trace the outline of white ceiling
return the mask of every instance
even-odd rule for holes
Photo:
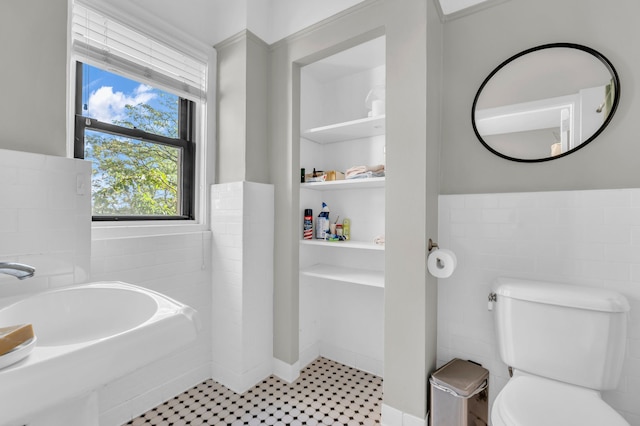
[[[179,0],[91,0],[90,4],[96,4],[121,15],[127,15],[157,27],[166,24],[193,38],[210,46],[214,45],[247,28],[269,44],[279,40],[359,3],[364,0]]]
[[[335,80],[346,75],[350,75],[384,65],[385,63],[385,37],[383,36],[372,40],[318,61],[304,67],[305,73],[313,77],[317,82],[324,83]]]
[[[247,28],[269,44],[270,44],[357,4],[365,0],[179,0],[92,0],[91,2],[133,17],[157,28],[167,25],[190,37],[210,46],[214,45]],[[447,15],[489,0],[439,0],[443,13]]]

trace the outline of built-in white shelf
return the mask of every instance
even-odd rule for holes
[[[320,190],[323,191],[328,190],[357,189],[380,188],[384,187],[385,183],[385,177],[371,177],[373,178],[350,179],[332,181],[316,182],[311,182],[301,183],[300,187],[304,189]]]
[[[380,116],[370,117],[310,129],[302,133],[302,137],[318,143],[324,144],[375,136],[385,135],[385,114]]]
[[[376,287],[384,288],[384,271],[378,271],[350,268],[332,265],[322,264],[313,264],[315,265],[300,269],[300,274],[325,279],[345,282]]]
[[[299,241],[301,245],[322,246],[328,246],[338,248],[356,249],[365,250],[371,250],[384,251],[385,248],[384,245],[379,245],[372,242],[358,241],[328,241],[319,239],[305,240],[303,239]]]

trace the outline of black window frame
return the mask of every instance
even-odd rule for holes
[[[75,115],[74,144],[74,158],[84,159],[85,147],[85,130],[87,129],[151,143],[169,146],[180,149],[179,166],[181,173],[179,177],[180,215],[92,215],[93,221],[189,220],[194,220],[195,188],[196,149],[195,144],[195,102],[179,96],[178,125],[178,138],[176,139],[134,128],[129,128],[99,121],[99,120],[82,115],[83,107],[82,100],[83,68],[84,62],[76,61]]]

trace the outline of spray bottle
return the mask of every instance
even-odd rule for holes
[[[303,239],[308,240],[312,239],[313,236],[312,209],[305,209],[304,211],[303,230]]]
[[[329,215],[330,211],[326,203],[322,202],[322,209],[318,216],[316,223],[316,239],[325,239],[329,233],[330,226]]]

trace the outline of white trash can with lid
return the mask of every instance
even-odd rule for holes
[[[488,395],[489,371],[478,364],[456,358],[444,365],[433,373],[430,379],[430,426],[486,426],[488,422]]]

